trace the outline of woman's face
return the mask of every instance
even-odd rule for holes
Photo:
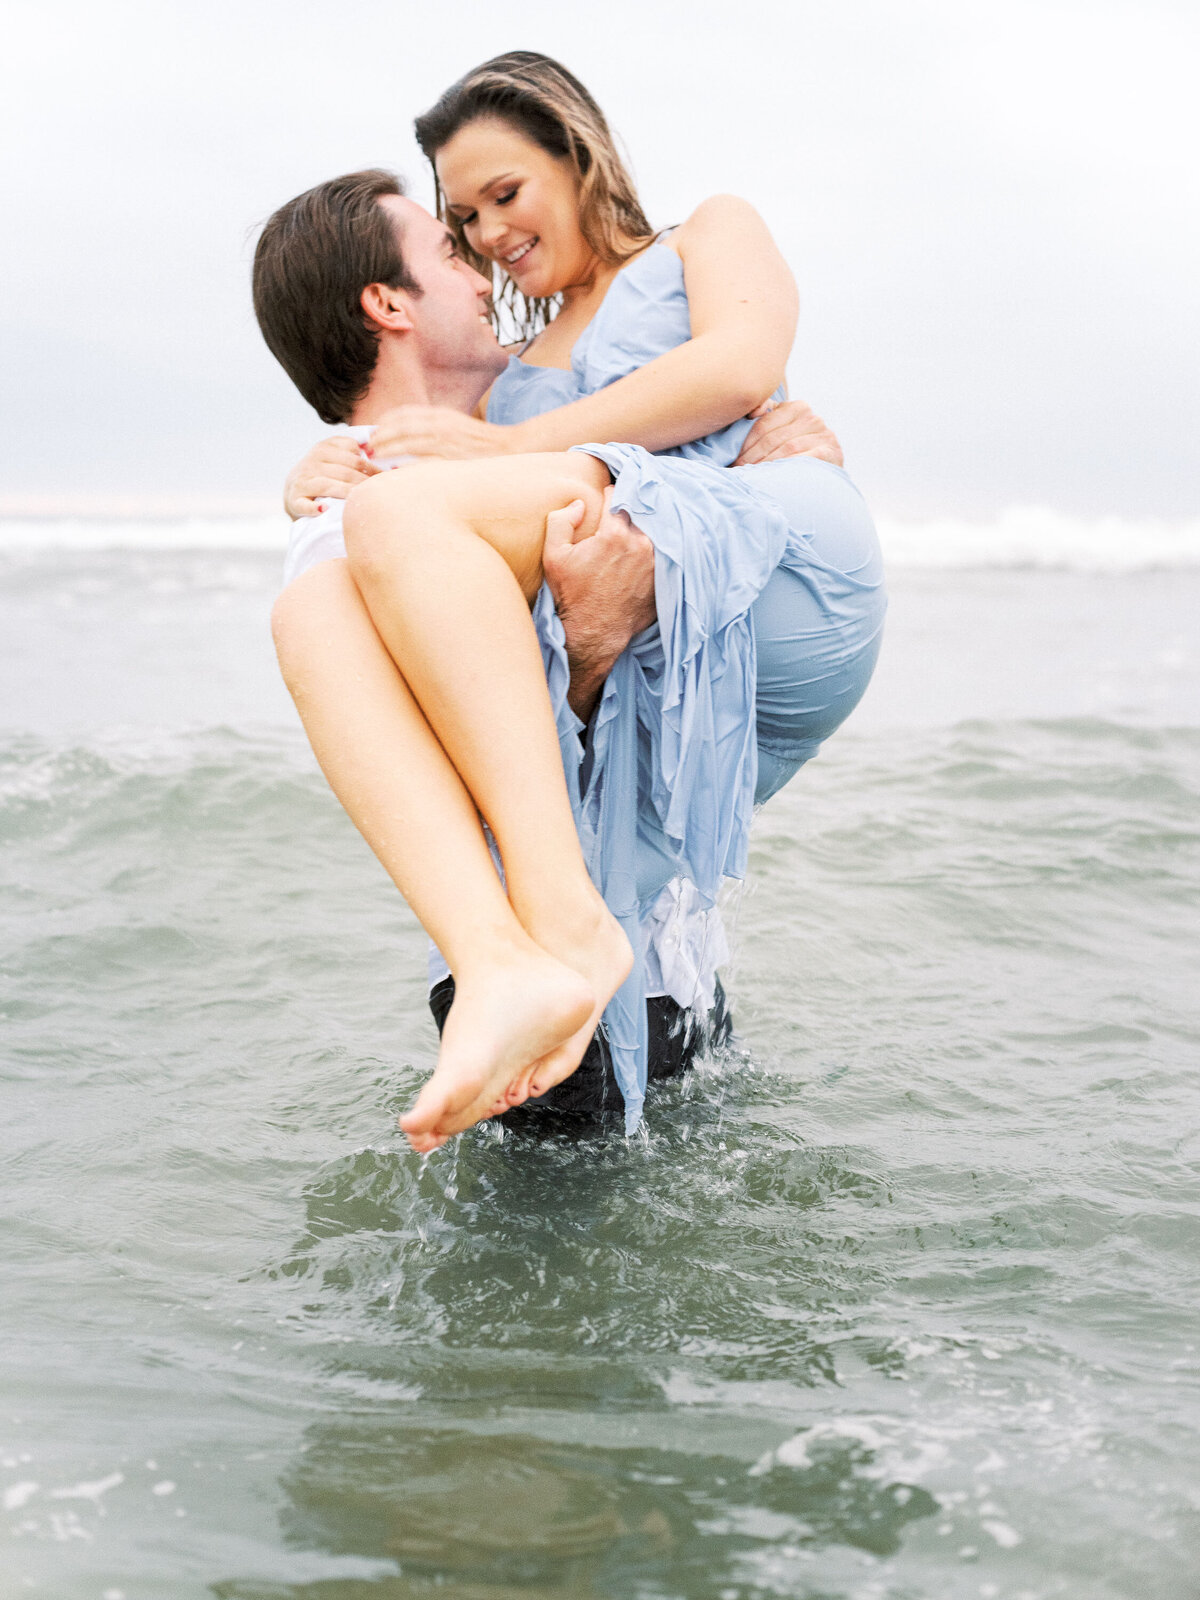
[[[499,263],[528,299],[548,297],[586,282],[596,261],[579,228],[577,186],[573,168],[566,158],[553,157],[509,123],[490,116],[465,125],[438,151],[435,166],[448,211],[461,221],[468,243],[479,253]]]

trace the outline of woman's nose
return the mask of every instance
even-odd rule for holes
[[[507,230],[507,226],[503,219],[494,216],[487,219],[481,218],[479,232],[481,253],[491,256],[497,254],[497,248],[504,240]]]

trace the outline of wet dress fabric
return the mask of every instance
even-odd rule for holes
[[[563,630],[545,585],[533,606],[574,814],[589,871],[635,951],[633,970],[604,1013],[604,1026],[630,1132],[640,1120],[647,1076],[646,948],[648,927],[658,895],[672,879],[690,882],[699,908],[713,905],[725,877],[744,877],[753,807],[785,782],[857,704],[876,660],[885,604],[877,541],[863,501],[844,471],[808,458],[732,469],[751,423],[743,420],[707,437],[658,454],[621,442],[578,447],[604,462],[614,479],[613,509],[625,511],[654,544],[657,624],[632,640],[606,681],[586,738],[567,701],[569,674]],[[671,248],[655,243],[620,272],[572,352],[570,369],[536,367],[513,357],[491,391],[487,418],[497,424],[514,424],[591,394],[691,338],[682,262]]]

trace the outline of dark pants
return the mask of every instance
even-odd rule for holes
[[[567,1133],[588,1131],[623,1118],[623,1100],[614,1077],[608,1043],[598,1031],[590,1042],[578,1069],[568,1078],[539,1097],[494,1118],[505,1128],[535,1133]],[[724,992],[718,978],[713,1010],[706,1018],[685,1010],[669,997],[654,997],[647,1000],[649,1032],[648,1084],[678,1077],[691,1067],[698,1052],[712,1044],[724,1044],[733,1032]],[[455,988],[452,976],[437,983],[429,995],[430,1008],[440,1033],[453,1002]]]

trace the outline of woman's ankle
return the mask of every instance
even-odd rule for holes
[[[512,926],[489,930],[474,928],[472,937],[453,951],[443,952],[457,987],[468,985],[501,971],[511,971],[546,959],[547,952],[514,918]]]
[[[563,960],[570,960],[575,956],[609,944],[616,937],[623,937],[620,928],[599,893],[593,889],[570,900],[562,899],[549,908],[543,908],[525,924],[530,934],[543,949]]]

